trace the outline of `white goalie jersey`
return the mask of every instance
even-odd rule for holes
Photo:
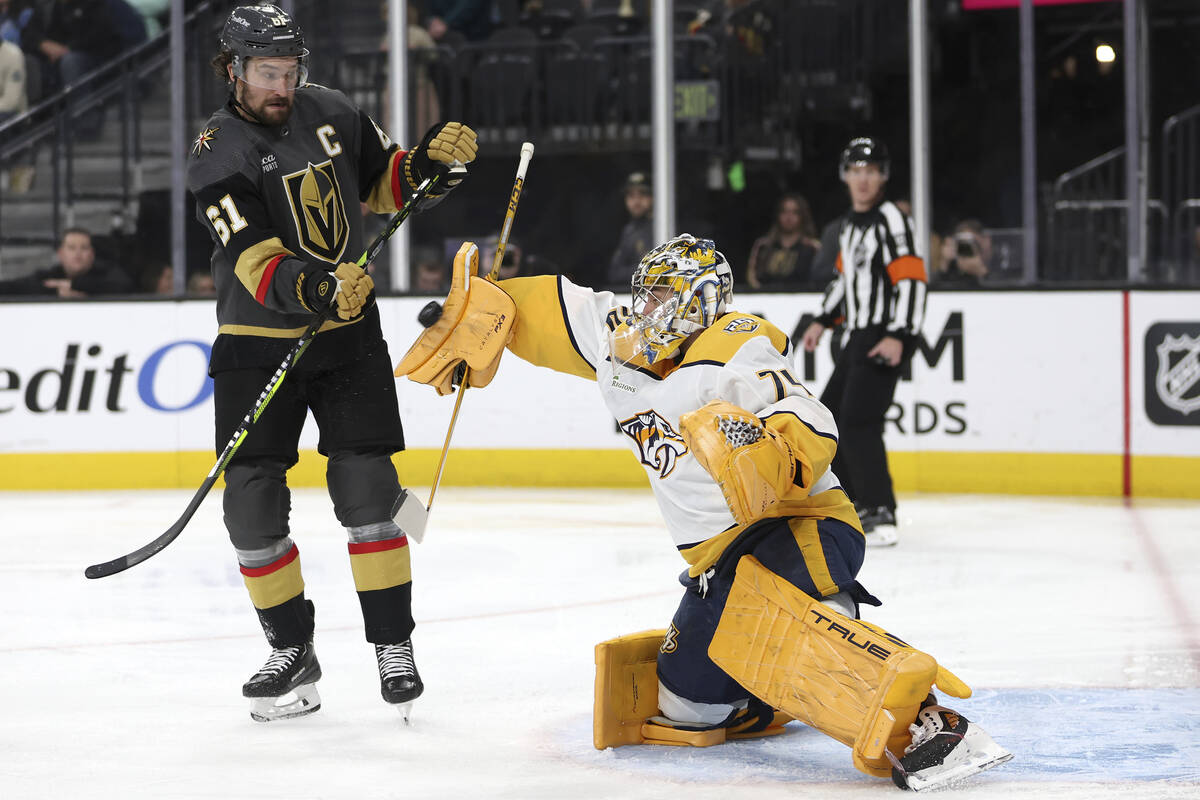
[[[525,361],[596,381],[606,404],[647,475],[673,541],[696,575],[708,568],[744,526],[737,524],[717,483],[691,453],[679,430],[679,416],[720,399],[756,414],[767,427],[780,434],[811,466],[809,486],[798,485],[784,499],[773,515],[840,519],[858,528],[858,519],[829,465],[836,447],[837,431],[831,413],[795,378],[791,346],[787,336],[766,320],[747,314],[728,312],[698,336],[681,359],[648,367],[632,367],[611,355],[612,334],[627,314],[611,292],[597,292],[577,286],[559,275],[504,280],[500,284],[517,302],[517,321],[509,348]]]

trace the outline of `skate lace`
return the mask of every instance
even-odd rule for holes
[[[909,726],[909,731],[912,736],[911,744],[905,748],[905,754],[910,753],[931,739],[937,732],[937,726],[914,723]]]
[[[416,670],[411,643],[405,642],[400,644],[376,645],[376,652],[381,679],[415,675]]]
[[[259,674],[277,676],[289,668],[302,651],[302,647],[294,646],[274,649],[266,662],[260,670]]]

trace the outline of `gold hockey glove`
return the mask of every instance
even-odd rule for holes
[[[455,371],[464,363],[469,367],[468,383],[474,387],[486,386],[495,374],[505,347],[511,335],[516,315],[516,304],[504,290],[478,275],[478,249],[473,242],[464,242],[454,260],[450,291],[444,303],[440,318],[422,332],[394,370],[397,377],[408,375],[410,380],[434,386],[440,396],[453,392]]]
[[[356,264],[347,262],[341,264],[331,273],[322,268],[310,269],[305,276],[301,288],[301,301],[311,312],[334,305],[338,317],[343,320],[349,320],[361,314],[374,285],[372,277]]]
[[[765,427],[756,415],[725,401],[714,401],[695,411],[683,414],[680,419],[681,434],[698,461],[717,482],[736,521],[740,524],[746,524],[771,515],[773,509],[795,480],[796,462],[792,449],[782,437]]]
[[[446,177],[451,166],[467,164],[474,160],[478,150],[476,134],[470,127],[458,122],[449,122],[435,125],[427,131],[420,144],[408,152],[403,163],[404,175],[411,192],[415,191],[423,181],[440,171],[444,176],[429,194],[434,197],[444,194],[457,186],[465,176],[465,172],[457,172],[451,177]]]

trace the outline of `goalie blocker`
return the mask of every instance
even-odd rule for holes
[[[395,377],[407,376],[412,381],[433,386],[441,396],[454,391],[457,370],[463,365],[469,368],[467,380],[472,387],[485,387],[495,375],[516,316],[515,304],[505,291],[478,274],[478,247],[472,242],[463,242],[453,261],[450,289],[439,318],[423,331],[396,367]]]
[[[770,723],[749,734],[738,727],[692,730],[659,717],[656,659],[666,631],[648,631],[600,643],[596,648],[594,744],[597,749],[633,744],[681,744],[706,747],[745,735],[780,733],[785,722],[795,718],[851,747],[853,763],[861,771],[877,777],[890,777],[903,788],[936,789],[1012,758],[981,729],[948,711],[963,730],[922,732],[932,708],[929,698],[934,685],[950,696],[965,698],[972,693],[968,686],[929,655],[910,646],[878,626],[849,618],[816,601],[748,555],[740,558],[724,610],[708,649],[710,658],[755,697],[777,711]],[[937,733],[943,734],[935,757],[914,749],[932,740]]]

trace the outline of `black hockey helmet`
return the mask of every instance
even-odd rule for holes
[[[304,45],[304,33],[289,13],[277,6],[261,5],[257,6],[238,6],[231,12],[222,29],[220,41],[221,53],[226,53],[233,65],[234,76],[246,81],[246,59],[296,59],[297,68],[295,79],[295,86],[304,85],[308,78],[308,50]]]
[[[839,164],[839,175],[844,176],[848,169],[852,166],[871,164],[877,165],[884,178],[888,177],[890,169],[890,158],[886,145],[879,140],[871,137],[860,137],[851,140],[842,152]]]
[[[220,48],[243,58],[256,57],[291,57],[306,58],[309,53],[304,44],[304,33],[287,12],[275,5],[248,5],[235,8],[228,18],[220,35]]]

